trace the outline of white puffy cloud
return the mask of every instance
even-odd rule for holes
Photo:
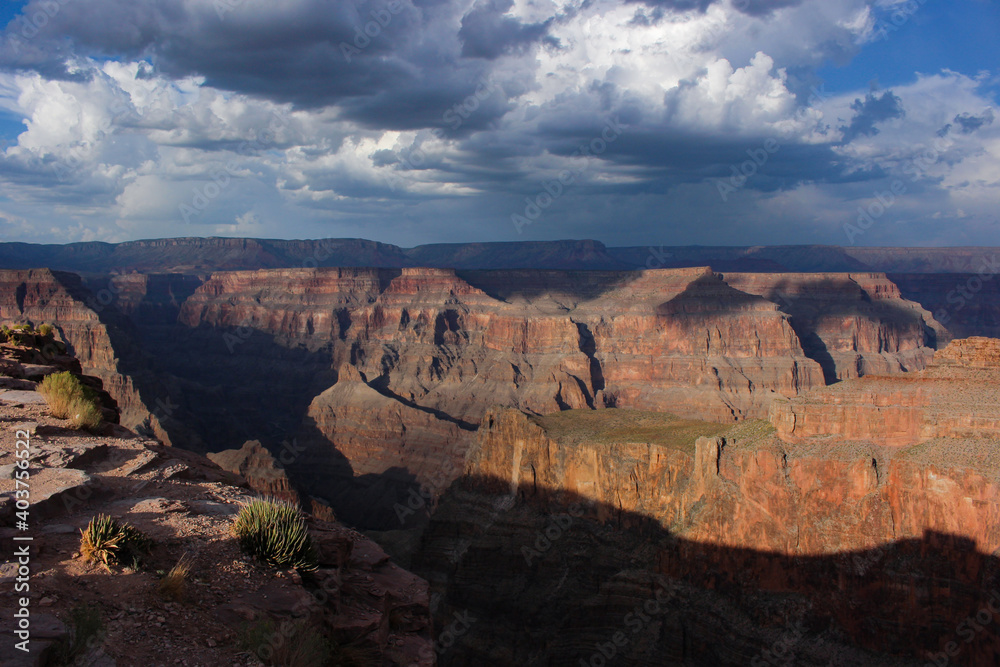
[[[481,239],[519,238],[509,218],[563,170],[581,170],[541,222],[526,230],[532,238],[596,235],[625,243],[662,235],[653,222],[663,208],[680,212],[676,224],[703,219],[699,229],[735,229],[742,220],[745,242],[788,239],[844,242],[842,226],[857,207],[894,179],[907,178],[908,193],[862,241],[898,238],[900,223],[936,239],[924,219],[963,220],[973,238],[1000,240],[991,206],[1000,178],[1000,115],[981,80],[946,71],[917,77],[911,85],[810,100],[810,71],[828,61],[849,58],[876,34],[876,18],[902,6],[895,0],[808,0],[773,3],[769,12],[741,0],[715,2],[576,0],[411,3],[349,63],[337,61],[335,73],[323,79],[323,58],[343,58],[338,50],[310,60],[304,51],[353,39],[355,24],[369,16],[340,10],[311,26],[315,3],[304,0],[261,21],[244,3],[216,18],[210,3],[179,3],[169,12],[145,3],[115,20],[138,31],[115,33],[72,27],[68,11],[59,17],[73,47],[58,65],[66,76],[54,77],[36,63],[0,72],[0,109],[24,119],[24,130],[0,156],[3,234],[28,237],[22,221],[39,217],[32,239],[62,229],[57,238],[125,238],[214,234],[280,236],[363,234],[399,243],[453,239],[456,224]],[[717,183],[738,172],[769,138],[782,146],[723,200]],[[620,129],[598,154],[588,158],[578,153],[610,123]],[[461,35],[498,29],[490,48],[464,49]],[[97,43],[124,56],[107,60],[87,51]],[[598,214],[621,216],[624,225],[601,225]],[[176,49],[181,34],[201,61]],[[261,68],[261,48],[273,55],[273,71]]]

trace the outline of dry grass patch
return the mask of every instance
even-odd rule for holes
[[[188,554],[184,554],[165,576],[160,581],[158,585],[158,591],[165,598],[178,602],[182,601],[185,597],[186,593],[187,578],[191,571],[191,559]]]
[[[83,385],[78,378],[68,371],[47,375],[38,386],[38,390],[46,400],[53,418],[69,418],[76,429],[84,428],[93,429],[100,425],[103,419],[100,404],[93,390]]]
[[[696,420],[682,419],[670,414],[624,409],[607,408],[599,410],[570,410],[529,418],[545,430],[549,438],[569,444],[591,443],[601,445],[609,445],[633,443],[653,444],[675,448],[693,455],[695,441],[702,436],[711,437],[724,434],[733,425]]]
[[[80,397],[78,397],[70,403],[68,416],[73,427],[78,430],[83,429],[92,430],[100,426],[103,421],[103,414],[101,409],[95,401]]]

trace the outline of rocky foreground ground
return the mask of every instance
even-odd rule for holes
[[[0,606],[5,610],[0,633],[0,665],[55,665],[60,650],[69,644],[79,649],[75,665],[270,665],[268,658],[289,645],[279,634],[284,626],[331,637],[337,664],[390,665],[433,665],[427,583],[390,563],[384,552],[369,539],[334,522],[310,520],[311,534],[319,552],[320,569],[304,576],[294,571],[276,571],[242,553],[230,531],[233,515],[252,494],[243,479],[194,454],[161,445],[117,425],[106,423],[97,434],[70,429],[66,420],[54,419],[32,381],[2,377],[0,381],[0,544],[4,545],[0,570]],[[80,558],[80,530],[100,512],[131,523],[155,541],[151,553],[135,566],[108,569]],[[14,592],[19,574],[15,549],[30,543],[30,653],[17,650],[12,615],[24,593]],[[30,504],[27,510],[27,530],[18,528],[13,496],[17,440],[30,442]],[[184,556],[192,565],[183,597],[174,601],[158,590],[163,576]],[[71,641],[82,609],[99,618],[99,628],[89,645],[78,646]],[[14,541],[29,535],[31,542]]]

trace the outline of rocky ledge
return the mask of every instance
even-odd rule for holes
[[[0,567],[0,605],[12,611],[23,594],[13,591],[18,572],[15,536],[30,536],[30,605],[32,636],[29,654],[16,650],[11,615],[6,613],[0,631],[0,661],[4,665],[46,665],[60,646],[73,645],[80,609],[88,609],[99,628],[88,645],[79,646],[81,665],[259,665],[281,650],[284,628],[306,628],[325,637],[338,664],[375,665],[430,665],[434,663],[427,582],[391,563],[382,549],[364,536],[336,522],[309,518],[309,530],[319,553],[319,569],[313,573],[274,570],[243,554],[230,531],[234,514],[253,494],[242,477],[225,471],[202,456],[158,444],[117,425],[106,426],[99,436],[67,428],[67,422],[50,416],[44,400],[30,387],[15,401],[0,393],[0,533],[3,563]],[[131,523],[155,541],[151,552],[140,565],[112,572],[80,558],[80,530],[100,512]],[[14,511],[16,441],[30,442],[28,530],[19,529]],[[184,556],[191,566],[183,598],[173,600],[157,592],[162,575]]]
[[[770,418],[784,441],[799,443],[814,441],[841,442],[879,442],[889,446],[906,447],[940,438],[976,438],[990,440],[1000,439],[1000,340],[985,338],[957,339],[935,354],[927,369],[911,373],[886,376],[873,375],[834,384],[788,400],[775,401],[772,405]]]

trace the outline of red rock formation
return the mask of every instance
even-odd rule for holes
[[[178,321],[192,329],[207,326],[218,329],[224,340],[243,341],[250,333],[264,335],[278,346],[328,352],[340,385],[313,400],[297,438],[318,447],[331,442],[347,461],[331,461],[329,455],[301,459],[295,472],[322,484],[324,465],[348,466],[357,475],[393,473],[422,485],[432,485],[427,475],[443,467],[457,470],[477,425],[491,405],[503,405],[538,414],[570,408],[616,406],[668,411],[683,416],[727,421],[766,415],[773,397],[792,397],[824,383],[821,365],[804,353],[794,318],[765,296],[740,291],[706,268],[628,272],[453,271],[453,269],[298,269],[216,273],[182,304]],[[849,315],[856,347],[873,360],[854,364],[861,371],[877,363],[896,369],[925,354],[920,308],[902,301],[883,277],[859,277],[865,288],[852,278],[829,284],[823,298],[847,295],[837,307]],[[807,321],[803,332],[835,341],[840,329],[809,330]],[[267,348],[254,348],[254,354],[268,354]]]
[[[806,357],[788,319],[772,303],[728,286],[706,268],[642,272],[631,282],[579,306],[573,314],[592,331],[596,349],[594,355],[601,365],[606,402],[614,406],[666,411],[682,416],[724,421],[762,415],[774,393],[791,396],[823,383],[822,371],[816,362]]]
[[[565,512],[563,493],[592,505],[592,518],[623,530],[648,530],[647,519],[671,533],[671,542],[660,543],[656,573],[732,597],[708,615],[728,614],[734,599],[751,610],[769,593],[809,596],[816,611],[854,643],[869,648],[926,660],[954,641],[957,623],[983,606],[982,588],[990,553],[1000,547],[1000,470],[996,464],[997,418],[984,418],[978,396],[995,407],[1000,341],[954,341],[921,376],[932,389],[934,417],[922,423],[948,432],[909,446],[886,449],[869,441],[882,439],[890,427],[868,424],[867,442],[850,442],[842,434],[784,442],[766,422],[745,422],[720,436],[698,438],[692,447],[644,435],[637,419],[606,410],[601,417],[619,422],[611,431],[588,424],[566,430],[573,413],[559,415],[562,426],[508,409],[488,413],[466,465],[471,494],[515,492],[520,500],[539,505],[543,517]],[[449,585],[472,585],[469,572],[514,586],[541,575],[505,553],[507,541],[543,559],[549,548],[560,552],[549,559],[557,565],[580,547],[580,537],[553,537],[551,546],[538,547],[537,528],[523,527],[524,509],[476,524],[480,509],[469,509],[469,525],[457,530],[464,519],[447,506],[433,520],[424,544],[430,555],[462,549],[452,570],[425,560],[423,573]],[[963,664],[993,664],[1000,656],[1000,642],[991,634],[963,648]],[[707,629],[684,623],[676,642],[687,653]],[[753,654],[737,656],[736,643],[721,664],[746,664]],[[618,560],[594,562],[599,568],[635,567],[621,554]],[[533,601],[538,582],[520,594]],[[846,387],[868,383],[868,379],[841,382]],[[503,489],[488,488],[486,480],[502,482]],[[448,535],[469,534],[464,545]],[[697,645],[694,655],[705,655],[711,648]],[[615,595],[631,596],[627,589],[615,589]],[[725,641],[741,641],[737,632]],[[489,645],[485,636],[474,647]]]
[[[348,367],[338,383],[314,399],[309,411],[309,419],[321,433],[330,437],[339,451],[347,457],[355,475],[380,474],[402,468],[408,473],[424,481],[442,468],[454,470],[455,476],[460,471],[470,436],[455,424],[381,394],[363,381],[353,367]],[[302,460],[296,463],[303,475],[316,459],[311,457],[308,447]],[[317,469],[310,477],[319,487],[324,470]],[[313,442],[314,446],[321,447],[321,442]]]
[[[934,356],[934,360],[925,371],[889,376],[870,376],[821,388],[806,395],[772,404],[771,419],[783,441],[803,444],[812,440],[874,442],[896,447],[913,445],[936,438],[1000,437],[1000,340],[973,338],[954,341]]]
[[[281,499],[296,503],[300,502],[299,494],[294,490],[287,475],[272,454],[257,441],[247,441],[240,450],[226,450],[221,452],[208,454],[207,458],[224,470],[242,476],[253,490],[265,496]]]
[[[133,428],[152,416],[143,403],[129,373],[134,370],[122,362],[122,358],[137,353],[137,348],[128,331],[131,325],[119,315],[103,309],[75,274],[56,272],[45,269],[0,272],[0,320],[7,322],[49,323],[54,325],[61,340],[67,343],[70,353],[78,358],[83,372],[101,379],[104,388],[116,401],[121,413],[121,424]],[[166,440],[166,434],[161,429],[158,433]]]
[[[838,274],[731,274],[723,276],[727,283],[744,292],[760,295],[774,302],[792,318],[792,323],[811,357],[820,361],[830,379],[844,379],[872,374],[917,370],[924,367],[932,354],[934,341],[946,342],[948,334],[931,314],[916,303],[904,300],[896,286],[884,274],[866,273]]]

